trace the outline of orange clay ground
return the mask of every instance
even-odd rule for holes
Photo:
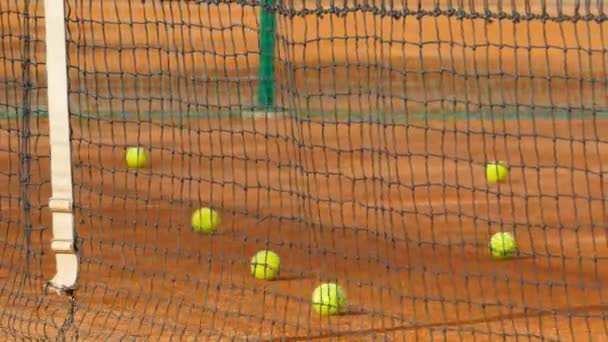
[[[606,320],[608,266],[605,168],[608,162],[608,119],[436,120],[393,121],[390,125],[363,123],[327,123],[316,117],[305,121],[282,118],[184,119],[108,119],[73,119],[74,174],[77,223],[83,254],[77,309],[71,331],[84,340],[195,340],[209,341],[238,340],[451,341],[603,341],[608,335]],[[1,298],[4,307],[0,322],[22,335],[53,336],[64,320],[65,302],[54,296],[41,296],[39,286],[54,273],[52,256],[46,255],[34,263],[39,276],[18,290],[13,282],[22,270],[19,266],[0,269],[0,277],[8,282]],[[312,313],[309,299],[315,286],[324,281],[338,281],[347,293],[349,306],[342,316],[321,319]],[[545,94],[547,85],[541,81],[527,100],[581,106],[591,98],[605,104],[598,83],[579,85],[575,94],[566,93],[566,84],[553,83],[557,93]],[[282,256],[282,278],[273,282],[255,281],[249,274],[248,262],[256,249],[270,248]],[[492,234],[505,229],[516,233],[523,254],[515,260],[497,261],[488,257],[487,242]],[[219,208],[225,220],[217,236],[194,234],[189,226],[191,212],[203,204]],[[1,164],[14,173],[18,168],[16,135],[14,121],[0,120],[0,151]],[[18,221],[17,201],[3,201],[2,240],[13,244],[24,239]],[[485,185],[483,162],[497,158],[511,164],[509,183],[492,189]],[[139,144],[152,149],[150,169],[127,172],[124,162],[124,146]],[[480,89],[493,86],[487,78],[485,85],[469,89],[469,103],[519,101],[513,81],[488,92],[507,96],[501,100],[483,97]],[[32,142],[33,154],[48,155],[47,123],[41,119],[33,129],[44,136]],[[21,265],[21,247],[4,243],[3,263]],[[32,163],[35,180],[49,180],[48,157]],[[435,95],[464,99],[466,79],[448,89]],[[50,228],[34,236],[33,245],[48,252]],[[49,184],[31,188],[34,200],[43,202],[50,196]],[[18,178],[0,173],[0,185],[18,193]],[[526,67],[541,74],[561,63],[542,64],[526,60]],[[50,227],[48,209],[36,210],[35,222]],[[332,109],[348,108],[353,98],[328,100]],[[84,111],[85,95],[75,105]],[[579,56],[577,64],[592,61]],[[398,51],[387,59],[397,60]]]
[[[600,163],[606,163],[606,142],[582,144],[573,140],[608,128],[607,122],[537,120],[534,135],[531,124],[518,130],[515,122],[496,123],[412,122],[409,128],[399,127],[387,129],[367,124],[310,124],[281,120],[192,121],[183,129],[144,124],[101,124],[85,129],[86,121],[73,121],[76,137],[88,136],[95,144],[74,142],[78,229],[83,242],[83,264],[76,319],[81,337],[107,336],[182,337],[225,335],[261,339],[330,337],[366,341],[378,336],[391,340],[491,340],[519,336],[524,340],[549,339],[567,341],[583,336],[601,340],[607,333],[604,319],[607,247],[604,228],[589,225],[605,222],[602,204],[605,185],[597,173]],[[346,289],[350,305],[344,316],[322,319],[311,314],[309,298],[316,284],[335,279]],[[257,249],[269,247],[283,258],[283,278],[274,282],[258,282],[248,275],[248,260]],[[113,136],[118,127],[134,133],[141,128],[140,143],[153,148],[151,169],[136,172],[124,170],[122,146],[136,143],[137,137]],[[517,234],[523,255],[519,260],[500,261],[489,259],[486,244],[493,231],[512,230]],[[225,220],[218,236],[197,235],[188,228],[191,213],[197,206],[209,203],[221,209]],[[513,165],[509,185],[486,191],[481,163],[491,155],[501,156]],[[52,276],[52,259],[43,266],[45,276]],[[510,133],[504,140],[480,132]],[[44,162],[40,174],[49,173]]]

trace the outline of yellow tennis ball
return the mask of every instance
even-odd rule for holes
[[[149,158],[147,150],[141,147],[128,147],[126,151],[126,162],[128,167],[132,169],[146,167],[148,163]]]
[[[191,221],[191,225],[194,230],[198,232],[208,233],[212,233],[216,231],[221,222],[221,218],[218,212],[209,208],[204,207],[196,210],[193,214]]]
[[[509,174],[509,170],[507,164],[503,162],[500,161],[496,162],[491,162],[486,165],[486,176],[488,185],[493,186],[497,184],[505,182]]]
[[[251,259],[251,266],[250,264],[251,273],[256,279],[261,280],[273,280],[277,278],[280,270],[280,266],[281,262],[280,258],[275,252],[268,250],[261,250],[256,253]]]
[[[340,313],[346,302],[346,297],[345,293],[341,287],[334,283],[324,283],[319,286],[313,291],[312,298],[312,306],[315,311],[322,316],[333,315]]]
[[[517,242],[511,233],[505,232],[498,232],[492,236],[489,245],[490,251],[493,257],[499,259],[506,259],[511,257],[515,255],[518,250],[518,246]]]

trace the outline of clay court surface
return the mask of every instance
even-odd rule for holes
[[[135,336],[144,337],[219,334],[263,339],[324,336],[338,338],[438,339],[489,340],[520,335],[522,340],[550,339],[568,341],[582,335],[600,339],[607,333],[600,304],[605,294],[607,248],[604,229],[589,224],[603,221],[602,192],[606,190],[597,171],[600,163],[606,163],[606,142],[585,144],[572,141],[607,128],[608,123],[536,121],[536,145],[530,126],[517,128],[517,122],[495,123],[492,132],[513,134],[499,141],[481,131],[490,129],[491,122],[451,123],[440,121],[393,128],[387,133],[370,124],[321,124],[278,120],[190,121],[186,128],[129,123],[100,124],[87,129],[85,121],[74,120],[75,137],[87,136],[93,143],[75,142],[74,158],[78,225],[83,244],[82,286],[76,318],[83,336]],[[320,280],[337,280],[345,286],[351,306],[344,316],[319,320],[310,313],[309,296]],[[267,245],[283,257],[283,279],[271,283],[255,282],[248,274],[248,257]],[[491,261],[485,245],[491,233],[504,229],[515,230],[521,244],[522,258],[510,261]],[[191,210],[207,203],[222,209],[226,222],[217,236],[196,235],[188,228]],[[143,172],[124,171],[122,146],[138,141],[115,132],[124,130],[134,133],[142,129],[139,142],[152,147],[152,168]],[[486,191],[481,165],[489,153],[507,157],[513,166],[510,185]],[[34,168],[34,174],[48,175],[45,162]],[[52,276],[52,260],[42,266],[45,277]],[[16,260],[15,249],[7,247],[4,255]],[[37,242],[45,243],[50,236],[47,229]],[[47,147],[42,139],[37,147],[45,155]],[[14,241],[12,227],[6,240]]]
[[[206,12],[189,5],[132,5],[116,0],[117,5],[71,12],[73,29],[89,27],[85,34],[71,36],[72,109],[92,117],[72,119],[77,231],[82,242],[82,266],[74,323],[83,340],[233,340],[441,341],[603,341],[608,334],[605,318],[608,274],[606,167],[608,160],[608,118],[569,119],[432,119],[434,113],[471,109],[503,113],[514,107],[523,112],[535,105],[547,108],[606,108],[605,70],[605,56],[594,51],[606,46],[603,24],[546,24],[546,35],[535,34],[542,24],[461,24],[446,20],[396,22],[371,16],[280,19],[278,101],[293,110],[280,117],[190,118],[174,114],[229,111],[254,103],[254,81],[239,84],[230,79],[257,75],[257,58],[246,53],[256,51],[256,10],[221,7]],[[48,248],[52,232],[46,202],[50,196],[47,119],[32,120],[30,195],[34,228],[29,281],[17,286],[24,272],[24,238],[20,206],[18,125],[13,119],[0,119],[0,186],[10,190],[0,197],[2,281],[0,325],[14,337],[54,336],[66,315],[66,300],[42,294],[40,288],[54,273],[54,260]],[[323,281],[338,281],[347,293],[349,306],[342,316],[321,319],[312,313],[309,299],[314,288]],[[249,258],[262,247],[272,249],[282,257],[282,277],[276,282],[256,282],[249,274]],[[518,238],[522,254],[514,260],[498,261],[488,257],[487,242],[494,231],[512,230]],[[191,211],[206,204],[221,209],[224,221],[218,235],[198,235],[189,228]],[[485,184],[483,163],[499,158],[511,164],[510,183],[490,189]],[[151,168],[129,172],[124,165],[124,146],[139,144],[151,148]],[[346,122],[345,117],[313,116],[309,112],[395,113],[380,123]],[[174,12],[200,25],[187,31],[157,25]],[[108,24],[105,36],[94,26],[99,20],[147,22],[136,29],[125,24]],[[5,61],[0,70],[8,80],[20,66]],[[332,36],[374,36],[356,41],[328,39]],[[392,35],[411,44],[400,45],[384,39]],[[130,117],[104,115],[128,110]],[[427,111],[430,120],[420,120],[418,113]],[[478,50],[470,39],[485,42]],[[458,41],[455,47],[435,41]],[[577,54],[584,46],[590,54]],[[553,77],[520,77],[515,74]]]

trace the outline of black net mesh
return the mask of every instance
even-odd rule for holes
[[[57,298],[46,297],[43,293],[43,283],[52,277],[54,269],[53,259],[48,257],[48,244],[51,237],[50,216],[47,209],[47,202],[50,195],[50,184],[48,140],[48,123],[46,119],[46,78],[45,69],[44,14],[43,1],[9,1],[0,2],[0,188],[0,292],[0,339],[4,341],[29,340],[46,336],[55,336],[66,313],[65,308]]]
[[[397,2],[337,1],[65,1],[77,229],[82,248],[80,283],[74,302],[41,294],[41,284],[53,275],[53,259],[41,261],[50,239],[48,210],[42,210],[49,193],[47,128],[44,121],[43,13],[41,1],[16,2],[0,5],[0,74],[0,146],[5,167],[0,170],[0,179],[11,191],[0,195],[0,242],[3,246],[0,327],[11,336],[50,338],[67,336],[90,340],[204,340],[519,341],[604,340],[608,334],[606,318],[608,259],[606,198],[608,154],[608,29],[603,1],[407,1]],[[259,110],[261,8],[276,19],[274,58],[274,111]],[[341,315],[320,318],[311,307],[312,290],[323,282],[336,282],[345,290],[348,302]],[[260,249],[274,250],[281,258],[281,274],[276,281],[256,281],[249,272],[249,259]],[[505,261],[492,258],[488,246],[492,234],[511,231],[519,245],[519,254]],[[190,215],[199,207],[215,208],[223,220],[215,235],[193,232]],[[505,160],[511,171],[504,185],[488,186],[484,165],[491,160]],[[150,152],[150,166],[133,170],[125,165],[125,148],[140,145]]]

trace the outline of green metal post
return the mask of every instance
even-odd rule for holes
[[[273,110],[274,106],[274,90],[275,86],[274,71],[274,59],[276,35],[275,34],[276,19],[274,13],[266,8],[273,6],[274,0],[262,0],[262,5],[260,13],[260,37],[259,35],[260,49],[259,83],[258,90],[258,106],[264,110]]]

